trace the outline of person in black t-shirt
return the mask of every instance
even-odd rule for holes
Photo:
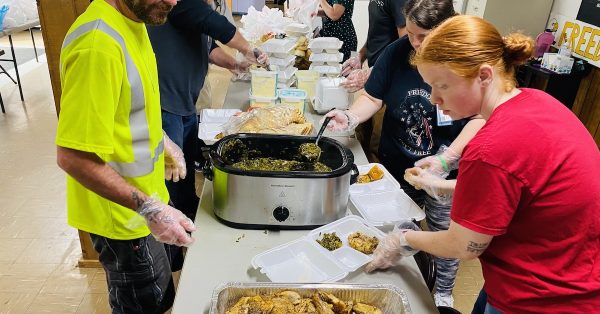
[[[431,197],[421,190],[417,190],[404,180],[405,170],[413,167],[414,163],[428,156],[434,155],[444,146],[450,147],[435,157],[443,161],[444,169],[435,169],[436,172],[447,172],[452,169],[451,164],[455,165],[464,147],[484,124],[483,119],[468,119],[453,121],[430,102],[431,87],[426,84],[416,69],[409,62],[411,56],[432,28],[455,14],[451,0],[408,0],[404,10],[408,36],[398,39],[387,47],[377,61],[365,86],[365,94],[360,96],[347,111],[334,110],[325,115],[333,118],[328,126],[332,130],[346,130],[371,117],[386,103],[387,107],[384,117],[379,152],[381,162],[401,185],[402,189],[417,203],[425,207],[427,224],[430,230],[447,230],[450,222],[450,203]],[[435,261],[438,267],[437,286],[434,296],[437,305],[453,306],[452,292],[459,260],[436,257]],[[455,177],[456,173],[452,173],[450,177]]]

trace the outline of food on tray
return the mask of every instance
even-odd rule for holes
[[[363,234],[359,232],[354,232],[348,236],[348,242],[350,247],[365,254],[372,254],[377,247],[379,243],[379,239],[373,236],[373,237]]]
[[[292,106],[282,105],[268,107],[258,108],[251,111],[242,113],[236,117],[232,117],[224,126],[223,134],[217,135],[218,139],[225,135],[237,133],[256,133],[279,134],[302,135],[307,135],[311,133],[313,127],[312,123],[307,122],[305,118],[298,108]]]
[[[331,232],[333,233],[325,233],[322,235],[322,239],[318,239],[316,240],[319,244],[325,248],[330,251],[333,251],[341,247],[342,245],[341,239],[337,236],[335,232]]]
[[[290,314],[382,314],[381,310],[376,307],[367,304],[359,303],[355,303],[353,300],[345,301],[339,299],[332,294],[318,291],[311,296],[303,297],[295,291],[288,290],[272,295],[258,295],[251,297],[241,297],[238,302],[226,311],[226,314],[249,314],[249,313]]]
[[[358,178],[357,182],[360,183],[367,183],[379,180],[383,178],[384,174],[384,172],[376,165],[374,165],[368,172],[367,174],[361,175]]]

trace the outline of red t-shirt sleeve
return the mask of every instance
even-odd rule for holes
[[[460,164],[458,178],[451,213],[451,219],[462,226],[476,232],[493,236],[501,235],[505,233],[517,209],[524,186],[522,182],[506,171],[488,163],[478,160],[463,160]]]

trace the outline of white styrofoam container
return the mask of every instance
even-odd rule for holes
[[[338,75],[340,74],[342,69],[342,65],[338,63],[339,64],[318,63],[313,63],[309,66],[309,70],[315,71],[321,73],[319,74],[330,76],[334,75]]]
[[[310,27],[308,25],[300,23],[290,23],[284,27],[284,30],[287,34],[287,32],[302,33],[307,33],[311,31]]]
[[[310,40],[308,47],[310,49],[314,52],[317,53],[321,51],[325,51],[329,53],[334,53],[338,51],[342,47],[343,43],[342,41],[335,37],[318,37]]]
[[[313,107],[317,113],[324,113],[333,108],[340,109],[340,110],[347,109],[350,105],[350,95],[344,87],[340,86],[341,83],[344,78],[322,78],[317,82],[315,99]]]
[[[310,57],[309,56],[309,61],[319,63],[340,63],[343,59],[343,53],[339,52],[340,53],[312,53]]]
[[[294,76],[298,69],[295,67],[292,66],[278,71],[278,82],[288,82],[289,80],[294,78]]]
[[[281,54],[289,54],[294,48],[296,44],[295,40],[287,39],[271,38],[261,45],[261,49],[266,53]]]
[[[376,163],[370,163],[370,164],[358,166],[359,174],[366,174],[373,166],[377,165],[384,173],[383,179],[374,182],[364,183],[356,183],[350,186],[349,192],[351,201],[363,218],[370,224],[377,227],[392,225],[405,220],[415,220],[419,221],[425,218],[425,213],[419,207],[400,187],[400,185],[383,165]]]
[[[216,142],[215,136],[223,131],[223,124],[227,122],[230,118],[232,116],[242,111],[235,109],[202,109],[200,113],[199,127],[198,132],[198,138],[202,140],[207,144],[210,145]]]
[[[293,64],[295,60],[296,57],[293,55],[287,55],[283,58],[281,58],[273,57],[269,58],[269,63],[270,67],[276,66],[282,68],[286,68]]]
[[[351,248],[348,244],[347,237],[354,232],[359,232],[371,236],[375,236],[381,240],[386,235],[381,231],[367,224],[366,220],[354,215],[350,215],[314,230],[304,237],[281,245],[256,255],[251,261],[253,267],[263,273],[273,282],[296,282],[300,283],[307,282],[319,283],[326,282],[333,282],[343,279],[351,272],[356,270],[371,261],[372,257]],[[321,234],[335,232],[342,242],[342,247],[330,252],[315,241],[321,238]]]

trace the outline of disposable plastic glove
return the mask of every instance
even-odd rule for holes
[[[347,91],[352,93],[357,91],[363,88],[369,77],[371,72],[370,68],[366,69],[353,70],[347,77],[340,85],[344,87]]]
[[[362,67],[362,63],[359,56],[353,56],[346,60],[342,65],[342,69],[341,76],[347,77],[353,70],[360,70]]]
[[[152,197],[147,200],[138,208],[137,212],[145,218],[146,223],[154,237],[160,242],[173,245],[182,246],[190,246],[195,240],[186,232],[192,232],[196,230],[194,223],[180,211],[170,206],[163,203],[155,197]]]
[[[242,75],[246,73],[248,73],[249,68],[251,64],[248,61],[244,60],[236,60],[236,62],[233,69],[230,71],[236,75]]]
[[[404,179],[418,190],[423,190],[440,204],[450,205],[452,201],[455,184],[456,180],[446,180],[438,174],[432,172],[428,169],[424,169],[417,167],[405,169]]]
[[[329,112],[321,119],[320,124],[323,124],[324,120],[328,117],[332,117],[332,118],[327,127],[330,131],[336,132],[349,131],[353,130],[357,127],[359,123],[359,119],[357,115],[347,110],[341,111],[343,110],[334,109]]]
[[[257,64],[265,66],[269,64],[269,59],[267,54],[258,48],[252,47],[249,50],[242,54],[247,62],[251,64]]]
[[[405,237],[407,232],[413,230],[418,231],[421,229],[414,223],[408,220],[395,226],[393,231],[387,234],[380,242],[373,254],[373,259],[365,268],[366,272],[370,272],[376,269],[385,269],[396,265],[402,257],[411,256],[419,252],[408,245]]]
[[[445,178],[449,175],[450,171],[458,169],[458,165],[460,157],[460,155],[449,147],[444,145],[442,145],[439,149],[436,155],[429,156],[419,160],[415,162],[414,166],[422,168],[427,169],[431,172],[438,175],[443,178]]]
[[[181,179],[185,179],[187,171],[186,168],[186,164],[183,153],[179,146],[172,141],[170,139],[165,133],[164,135],[165,161],[165,179],[170,181],[177,182]]]

